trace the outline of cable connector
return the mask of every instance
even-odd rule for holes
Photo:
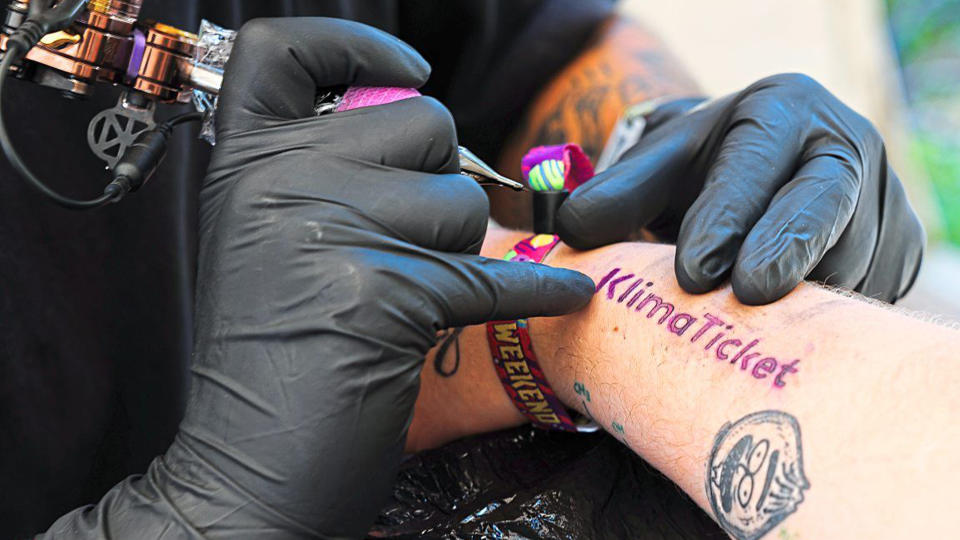
[[[162,125],[144,132],[127,148],[122,157],[113,170],[113,180],[108,186],[117,186],[122,190],[120,197],[130,192],[136,191],[146,184],[155,173],[166,153],[168,140],[171,130],[168,126]]]
[[[126,149],[113,169],[113,179],[107,188],[118,192],[113,202],[117,201],[128,193],[136,191],[142,187],[152,178],[166,154],[169,137],[176,126],[189,122],[202,120],[202,115],[196,111],[176,116],[140,134],[130,146]]]

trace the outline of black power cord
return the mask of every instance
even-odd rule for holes
[[[0,147],[11,164],[26,182],[43,195],[62,207],[70,209],[90,209],[99,207],[111,202],[120,194],[120,188],[107,186],[102,196],[89,200],[78,200],[61,195],[49,187],[32,173],[20,157],[13,145],[8,132],[3,114],[3,92],[10,68],[17,59],[14,50],[8,50],[0,64]]]
[[[14,168],[29,184],[43,195],[62,207],[70,209],[88,209],[100,207],[116,199],[121,193],[120,188],[107,186],[102,196],[89,200],[79,200],[63,196],[50,188],[32,173],[20,157],[13,145],[6,127],[2,105],[3,91],[12,66],[21,60],[43,35],[66,27],[76,19],[85,4],[84,0],[63,0],[52,7],[46,2],[35,1],[29,5],[28,19],[9,37],[7,49],[0,65],[0,147]]]

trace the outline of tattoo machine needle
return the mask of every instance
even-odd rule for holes
[[[473,178],[481,185],[491,185],[510,188],[517,191],[526,191],[526,187],[521,183],[503,176],[497,172],[469,150],[462,146],[458,146],[461,174]]]

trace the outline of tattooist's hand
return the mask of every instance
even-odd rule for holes
[[[439,330],[497,319],[563,314],[584,306],[594,294],[592,280],[576,272],[527,263],[510,263],[478,257],[488,218],[488,200],[475,181],[460,175],[453,119],[435,99],[423,97],[318,117],[313,112],[318,89],[336,85],[420,87],[430,68],[416,52],[395,38],[367,26],[335,19],[260,19],[242,28],[227,68],[217,121],[217,145],[201,192],[196,337],[192,387],[181,431],[166,455],[154,462],[146,476],[117,485],[95,509],[62,518],[57,532],[83,529],[113,537],[346,538],[363,536],[390,490],[417,394],[420,367]]]
[[[618,163],[572,194],[560,210],[558,224],[563,241],[582,250],[622,240],[645,227],[662,238],[677,242],[676,271],[679,284],[690,293],[710,291],[729,277],[738,298],[747,304],[763,304],[779,299],[806,277],[858,290],[868,296],[894,302],[911,287],[922,257],[925,233],[907,201],[901,184],[887,162],[883,141],[873,126],[809,77],[789,73],[764,79],[734,95],[695,106],[693,101],[665,105],[651,120],[652,129]]]

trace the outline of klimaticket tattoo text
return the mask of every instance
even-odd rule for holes
[[[703,344],[704,351],[713,351],[717,361],[724,361],[756,379],[767,379],[773,388],[782,388],[788,385],[790,375],[798,372],[800,359],[779,358],[760,352],[761,338],[752,339],[731,337],[735,326],[730,318],[723,314],[703,313],[698,316],[678,311],[675,304],[666,301],[663,297],[652,292],[654,283],[620,268],[613,268],[597,283],[597,293],[609,300],[621,304],[638,315],[642,315],[678,338],[685,338],[689,332],[689,342]]]

